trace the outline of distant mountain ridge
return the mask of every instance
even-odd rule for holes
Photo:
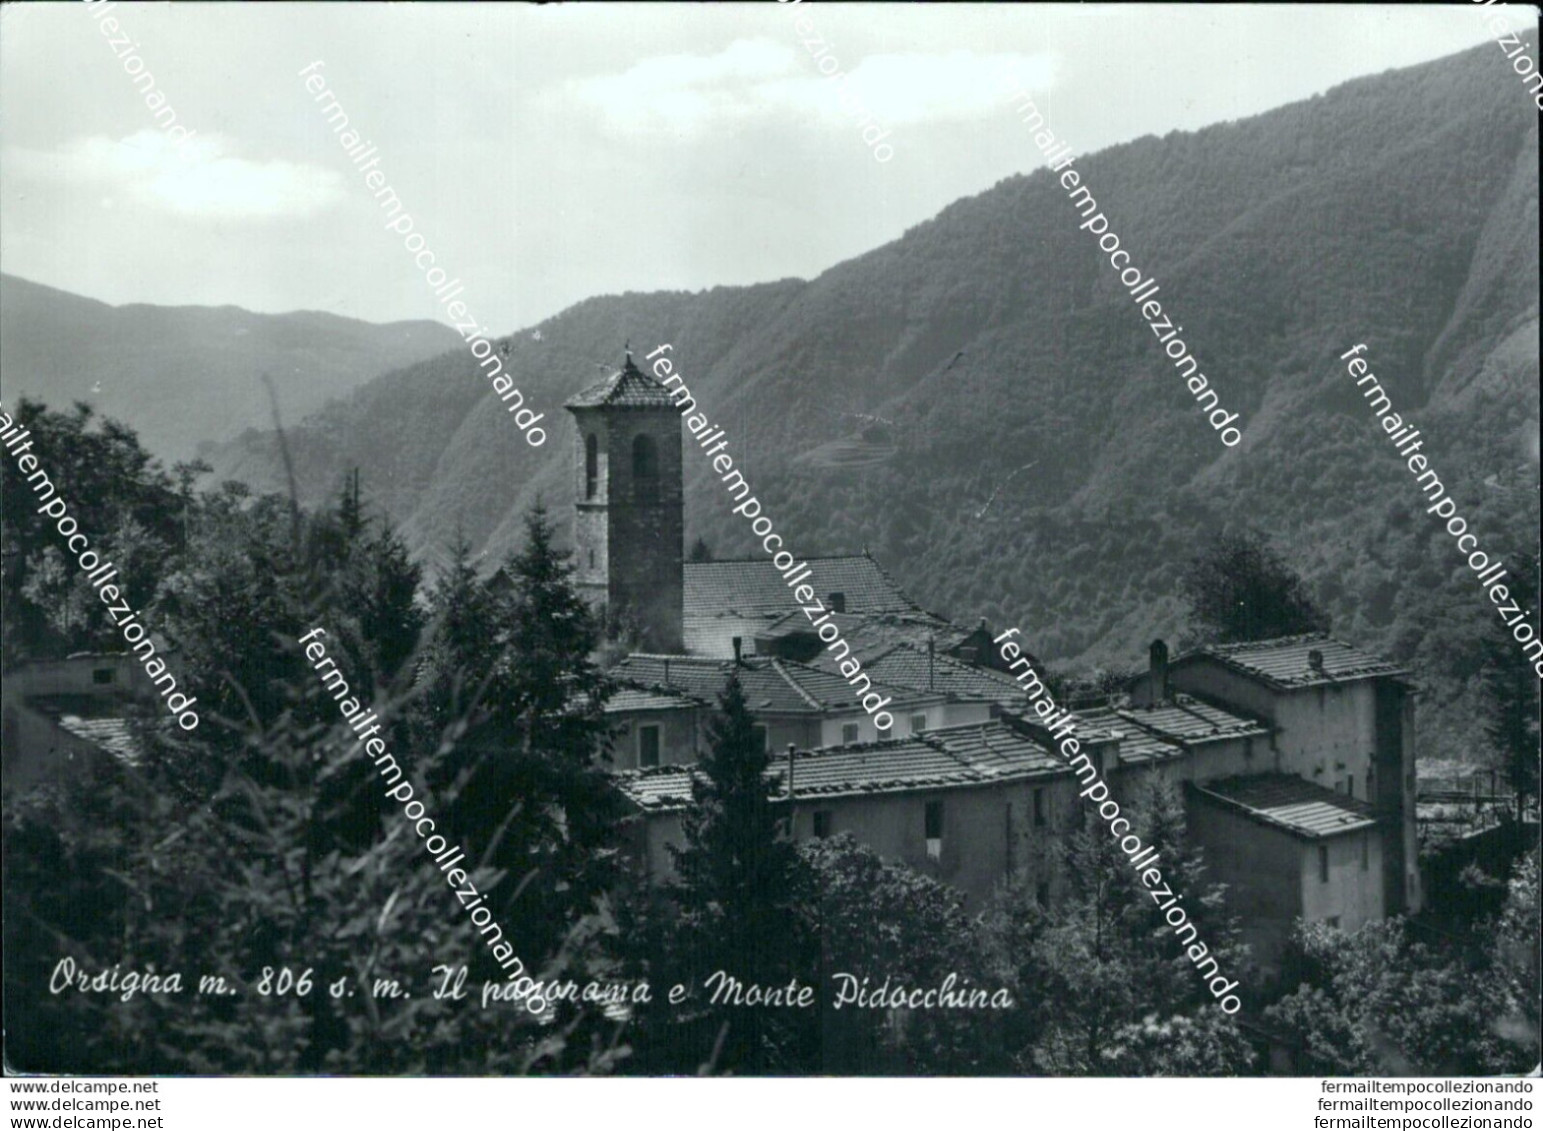
[[[0,275],[0,386],[8,403],[27,395],[63,409],[79,399],[134,427],[151,451],[166,458],[187,458],[201,441],[229,441],[248,428],[271,427],[271,412],[261,373],[271,375],[285,421],[296,421],[388,370],[420,361],[453,347],[460,338],[448,326],[427,320],[378,325],[321,312],[258,314],[233,306],[110,305],[10,275]]]
[[[573,489],[573,430],[562,401],[620,363],[620,343],[673,343],[675,365],[799,555],[869,548],[916,600],[965,624],[979,615],[1020,627],[1040,656],[1077,665],[1140,659],[1153,636],[1176,637],[1183,623],[1176,578],[1203,537],[1229,523],[1253,521],[1273,536],[1335,617],[1335,633],[1413,665],[1436,701],[1462,706],[1424,729],[1454,741],[1472,722],[1476,640],[1493,615],[1336,358],[1358,341],[1403,414],[1431,437],[1425,450],[1487,545],[1517,553],[1538,543],[1538,122],[1491,44],[1428,64],[1372,76],[1248,120],[1135,141],[1077,159],[1077,167],[1132,254],[1162,285],[1159,300],[1247,430],[1238,450],[1223,450],[1047,169],[1012,177],[817,278],[714,290],[596,297],[509,338],[506,364],[551,437],[538,453],[527,449],[464,352],[446,354],[371,382],[288,433],[306,498],[331,494],[348,467],[360,467],[367,495],[398,520],[418,554],[437,562],[459,529],[493,556],[517,544],[520,512],[540,497],[565,521]],[[753,552],[751,541],[687,448],[687,542],[702,534],[721,556]],[[274,489],[282,483],[271,438],[252,434],[218,452],[219,472]],[[1025,130],[1024,163],[1039,158]]]

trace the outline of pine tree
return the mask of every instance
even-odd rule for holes
[[[451,547],[451,561],[426,595],[427,617],[414,679],[415,695],[408,714],[415,748],[432,750],[485,722],[492,712],[486,696],[497,656],[493,639],[498,629],[498,604],[488,586],[478,578],[466,540],[459,530]]]
[[[503,567],[512,588],[477,581],[462,551],[435,591],[433,639],[427,651],[428,669],[419,674],[426,705],[415,726],[429,780],[452,807],[455,830],[475,841],[508,876],[489,901],[521,925],[523,944],[536,954],[556,951],[601,902],[617,876],[616,832],[622,804],[604,768],[610,735],[603,708],[612,684],[590,657],[600,638],[594,617],[573,586],[566,557],[554,546],[552,526],[539,503],[526,518],[527,545]]]
[[[692,781],[692,802],[682,820],[683,845],[670,847],[677,875],[669,888],[679,910],[675,944],[682,980],[702,990],[703,982],[719,970],[747,985],[784,986],[796,975],[807,985],[809,965],[800,961],[808,949],[800,931],[798,895],[806,883],[795,846],[782,835],[773,801],[778,785],[768,776],[769,756],[748,708],[737,673],[731,673],[708,731],[709,749]],[[800,1019],[762,1008],[710,1010],[686,1021],[697,1031],[727,1032],[718,1065],[739,1074],[790,1070],[803,1051],[796,1029]]]

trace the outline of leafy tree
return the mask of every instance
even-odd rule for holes
[[[227,763],[221,788],[211,800],[179,798],[171,764],[152,757],[140,768],[101,761],[55,796],[39,795],[7,808],[5,865],[7,1050],[14,1065],[41,1071],[226,1074],[519,1072],[554,1059],[553,1038],[519,1004],[478,1008],[476,986],[505,976],[487,957],[488,947],[394,802],[380,800],[381,782],[369,782],[377,824],[363,844],[348,836],[343,810],[357,808],[358,798],[327,787],[360,763],[357,741],[345,726],[302,726],[292,715],[248,736],[257,749]],[[66,955],[91,974],[113,967],[183,973],[183,993],[171,998],[47,992],[56,962]],[[443,977],[435,966],[470,966],[470,1000],[434,997]],[[577,1048],[571,1068],[604,1071],[612,1063],[608,1051]],[[313,679],[291,684],[296,698],[336,712]],[[224,997],[197,993],[200,974],[222,976],[235,993]],[[498,872],[468,863],[479,890],[497,888]],[[377,992],[376,980],[400,982],[401,990]]]
[[[1497,1030],[1502,1037],[1535,1051],[1543,1041],[1543,1023],[1540,1019],[1540,990],[1543,986],[1543,959],[1538,944],[1539,912],[1539,853],[1535,850],[1519,861],[1510,882],[1507,899],[1493,931],[1491,963],[1497,978],[1509,998],[1510,1006],[1497,1023]]]
[[[1498,1020],[1515,1015],[1519,1005],[1504,982],[1491,976],[1485,957],[1443,951],[1408,938],[1404,921],[1396,918],[1369,923],[1351,934],[1320,924],[1299,924],[1288,963],[1296,989],[1265,1011],[1266,1020],[1292,1034],[1315,1070],[1358,1074],[1485,1075],[1523,1072],[1537,1061],[1537,1044],[1528,1047],[1502,1036]]]
[[[1177,1014],[1164,1020],[1151,1013],[1140,1021],[1126,1024],[1115,1030],[1101,1057],[1102,1074],[1124,1076],[1216,1076],[1237,1074],[1241,1068],[1252,1065],[1256,1058],[1247,1038],[1235,1023],[1218,1009],[1202,1007],[1189,1014]]]
[[[1181,579],[1181,589],[1189,604],[1192,627],[1202,641],[1220,643],[1258,640],[1328,630],[1329,619],[1312,601],[1300,576],[1274,551],[1260,533],[1250,531],[1219,536],[1193,560]]]
[[[799,928],[798,892],[805,887],[796,847],[782,835],[772,799],[777,786],[767,775],[769,757],[749,711],[737,673],[731,673],[708,731],[709,749],[692,780],[692,801],[682,820],[683,845],[670,847],[677,874],[669,889],[678,910],[674,947],[676,964],[686,975],[677,979],[698,986],[719,970],[747,985],[786,986],[795,975],[808,984],[807,945]],[[792,1071],[808,1055],[797,1032],[797,1011],[720,1006],[706,1006],[681,1021],[698,1040],[705,1031],[723,1041],[718,1066],[738,1074]]]
[[[1165,880],[1177,894],[1199,936],[1188,946],[1181,942],[1102,823],[1093,822],[1067,836],[1063,852],[1063,898],[1050,909],[1039,909],[1025,884],[1004,888],[988,918],[988,938],[999,963],[1011,970],[1025,1009],[1010,1028],[1014,1037],[1029,1041],[1013,1049],[1020,1070],[1068,1075],[1246,1072],[1254,1057],[1229,1020],[1210,1017],[1220,1010],[1195,966],[1190,948],[1203,946],[1199,961],[1212,957],[1229,979],[1247,984],[1249,958],[1225,909],[1221,886],[1207,883],[1200,851],[1187,845],[1181,797],[1170,783],[1155,777],[1127,809],[1133,826],[1158,852]],[[1181,1027],[1190,1037],[1191,1060],[1151,1039],[1149,1029],[1166,1025]]]
[[[172,479],[140,444],[133,432],[111,420],[98,423],[90,406],[79,402],[71,414],[57,413],[24,398],[13,411],[16,425],[32,433],[24,443],[55,492],[103,562],[111,560],[120,570],[115,582],[141,610],[153,597],[160,563],[180,545],[183,525],[178,492]],[[4,665],[28,660],[59,658],[79,650],[123,650],[122,640],[110,615],[56,529],[56,519],[40,513],[37,495],[42,479],[27,480],[8,453],[0,462],[0,503],[6,520],[0,528],[0,570],[4,599]]]
[[[193,497],[185,474],[171,493],[132,435],[109,424],[101,433],[37,409],[60,465],[91,475],[90,459],[116,461],[138,486],[87,498],[119,564],[147,577],[134,602],[172,645],[181,684],[199,696],[200,728],[190,735],[155,711],[127,723],[142,753],[136,764],[89,759],[79,776],[6,803],[4,833],[7,1051],[12,1063],[42,1071],[223,1073],[608,1071],[620,1053],[613,1042],[574,1040],[577,1018],[545,1027],[519,1002],[496,1006],[434,997],[435,966],[469,966],[472,995],[480,977],[502,980],[485,942],[342,721],[297,644],[300,632],[324,626],[328,654],[389,725],[390,747],[444,834],[483,850],[465,864],[529,968],[587,976],[586,956],[562,952],[549,939],[604,929],[593,909],[609,863],[614,826],[591,755],[603,734],[602,679],[585,658],[593,638],[538,516],[519,591],[497,602],[476,586],[476,600],[438,623],[481,623],[493,660],[475,678],[499,684],[492,715],[510,742],[491,748],[533,788],[495,793],[483,812],[421,788],[458,750],[454,742],[416,747],[402,731],[417,690],[415,572],[390,528],[365,518],[356,495],[340,512],[298,515],[291,501],[230,485]],[[182,971],[184,992],[173,999],[48,992],[55,962],[66,955],[90,970]],[[29,599],[50,531],[8,518],[6,611]],[[544,869],[533,918],[521,921],[505,859]],[[287,966],[293,978],[311,969],[310,993],[277,994],[277,973]],[[199,974],[225,976],[237,995],[198,995]],[[411,997],[375,996],[375,978],[399,980]],[[442,733],[459,737],[471,729],[466,715],[440,717]],[[141,506],[148,497],[177,521],[168,533]],[[63,645],[43,628],[41,654]],[[512,829],[510,808],[534,818]]]
[[[883,986],[929,989],[942,987],[951,976],[953,992],[1006,988],[983,953],[979,925],[964,912],[964,898],[956,889],[899,864],[883,861],[874,851],[846,835],[807,842],[799,848],[812,884],[805,912],[813,920],[807,929],[818,936],[822,1013],[820,1072],[857,1075],[985,1074],[1009,1070],[1000,1034],[1003,1014],[990,1009],[901,1009],[833,1008],[834,997],[845,985],[875,992]],[[854,983],[836,976],[850,974]]]

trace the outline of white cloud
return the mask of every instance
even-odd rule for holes
[[[218,135],[190,138],[179,147],[162,132],[146,128],[117,142],[101,135],[83,138],[49,151],[16,148],[8,154],[15,171],[38,178],[114,190],[143,205],[180,216],[222,220],[303,218],[344,198],[342,177],[334,170],[276,160],[258,162],[229,154],[230,144]]]
[[[626,133],[695,133],[708,126],[729,125],[757,116],[796,115],[826,127],[845,126],[865,110],[887,125],[931,123],[971,118],[1000,107],[1001,95],[994,79],[1005,70],[1014,73],[1028,89],[1048,88],[1054,77],[1054,58],[1047,54],[985,54],[961,48],[944,53],[879,54],[843,59],[831,52],[819,60],[836,59],[829,76],[821,72],[813,56],[802,58],[791,45],[757,39],[737,40],[716,55],[676,55],[643,60],[623,73],[570,82],[568,95],[599,110],[609,128]]]

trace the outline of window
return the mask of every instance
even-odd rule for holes
[[[813,812],[813,835],[820,839],[828,838],[832,832],[832,812],[821,810]]]
[[[1361,845],[1361,871],[1369,871],[1370,863],[1370,849],[1372,837],[1372,833],[1369,831],[1363,834]]]
[[[660,750],[660,726],[653,724],[638,726],[638,766],[643,767],[659,766]]]
[[[1365,798],[1370,802],[1375,802],[1374,781],[1374,771],[1370,766],[1366,772],[1366,787]]]
[[[587,564],[589,569],[592,570],[595,568],[596,560],[595,550],[591,548],[587,552]]]
[[[912,734],[919,734],[926,730],[927,722],[927,717],[925,713],[921,713],[910,716],[910,730]]]
[[[633,479],[634,501],[638,503],[658,503],[660,496],[660,478],[658,449],[653,437],[639,434],[633,441]]]
[[[113,683],[115,679],[115,671],[111,668],[99,668],[92,671],[92,680],[94,684],[100,685]]]
[[[763,751],[769,750],[769,737],[767,728],[765,724],[756,723],[752,725],[752,732],[757,736],[756,739],[759,749]]]
[[[1331,916],[1326,918],[1325,922],[1328,927],[1336,929],[1340,928],[1341,916]]]
[[[1329,879],[1329,852],[1327,846],[1319,846],[1318,851],[1318,866],[1320,882],[1327,883]]]
[[[842,724],[842,745],[849,745],[856,744],[859,739],[860,731],[859,724],[855,723]]]
[[[592,499],[596,497],[598,485],[598,439],[592,432],[585,437],[585,488],[584,495],[585,499]]]
[[[1351,774],[1346,777],[1346,791],[1349,798],[1354,799],[1355,795],[1355,776]]]
[[[1048,883],[1041,882],[1036,885],[1035,896],[1037,904],[1041,907],[1049,907],[1050,888]]]
[[[1046,816],[1044,792],[1043,788],[1034,788],[1032,797],[1033,809],[1033,824],[1037,827],[1043,827],[1046,823]]]
[[[943,833],[943,801],[932,801],[925,804],[924,817],[924,832],[927,848],[927,854],[930,859],[936,860],[940,859]]]

